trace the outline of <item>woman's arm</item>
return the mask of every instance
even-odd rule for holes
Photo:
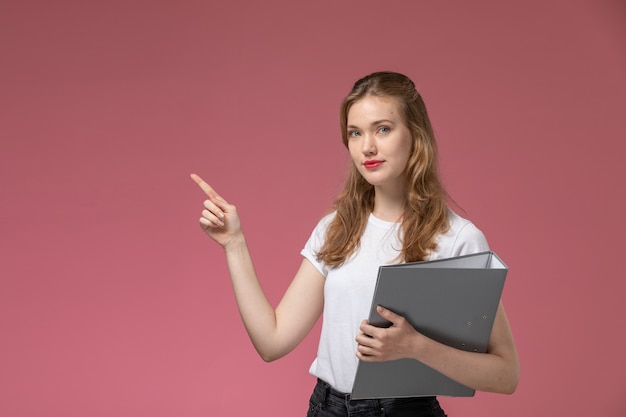
[[[503,304],[499,303],[489,342],[487,353],[468,352],[447,346],[433,340],[416,331],[404,318],[386,309],[379,308],[379,315],[393,323],[390,328],[378,328],[363,322],[360,328],[361,332],[357,337],[357,356],[363,361],[383,361],[404,358],[414,358],[462,384],[477,390],[511,394],[515,391],[519,378],[519,359]]]
[[[271,306],[258,280],[235,206],[230,204],[216,193],[212,188],[197,175],[192,174],[192,178],[209,197],[205,201],[200,224],[205,233],[223,247],[225,254],[238,307],[246,329],[259,355],[266,361],[272,361],[289,353],[308,333],[320,316],[323,308],[323,292],[325,277],[305,258],[293,280],[276,309]]]

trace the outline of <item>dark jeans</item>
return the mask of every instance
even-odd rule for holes
[[[339,392],[330,387],[326,382],[319,379],[311,397],[307,417],[447,417],[435,397],[422,397],[387,399],[351,400],[350,395]]]

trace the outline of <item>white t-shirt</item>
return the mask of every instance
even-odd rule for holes
[[[401,224],[384,221],[370,214],[359,248],[344,264],[337,268],[330,268],[316,259],[316,253],[322,248],[327,227],[335,213],[331,213],[320,220],[301,253],[307,259],[325,276],[323,321],[317,356],[310,368],[311,374],[325,381],[338,391],[347,393],[351,392],[358,362],[356,355],[356,338],[362,320],[367,319],[375,287],[379,266],[386,264],[397,264],[402,246],[397,233]],[[447,233],[440,235],[437,239],[437,250],[430,254],[429,260],[440,259],[490,250],[482,232],[471,223],[450,210],[449,215],[450,228]]]

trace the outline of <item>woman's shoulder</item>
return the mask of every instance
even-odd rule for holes
[[[315,228],[317,229],[321,229],[325,230],[335,217],[336,215],[336,211],[332,211],[325,214],[319,219],[317,224]]]
[[[311,234],[310,238],[319,241],[323,241],[324,239],[329,225],[335,217],[336,213],[337,212],[333,211],[323,215],[317,222]]]
[[[471,221],[461,216],[451,209],[448,209],[448,223],[449,227],[447,233],[455,236],[462,235],[469,237],[484,237],[482,231]]]
[[[487,240],[483,232],[473,223],[469,220],[459,215],[449,208],[448,224],[448,228],[447,232],[440,235],[437,241],[437,249],[431,258],[432,259],[456,256],[480,252],[489,250]]]

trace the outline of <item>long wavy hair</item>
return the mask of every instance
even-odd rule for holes
[[[447,194],[442,184],[438,173],[437,152],[435,137],[425,104],[411,79],[402,74],[391,72],[376,72],[357,81],[351,91],[342,102],[340,109],[340,125],[344,146],[348,147],[347,123],[349,110],[353,104],[367,96],[387,97],[395,99],[404,122],[412,134],[412,149],[405,172],[406,198],[404,210],[399,231],[402,247],[399,261],[410,262],[424,260],[432,250],[436,249],[436,237],[448,230],[448,217]],[[333,204],[333,210],[337,213],[328,227],[324,244],[317,255],[318,259],[331,267],[339,267],[359,248],[361,237],[365,229],[369,215],[374,209],[374,187],[366,181],[358,171],[355,165],[351,164],[345,185]]]

